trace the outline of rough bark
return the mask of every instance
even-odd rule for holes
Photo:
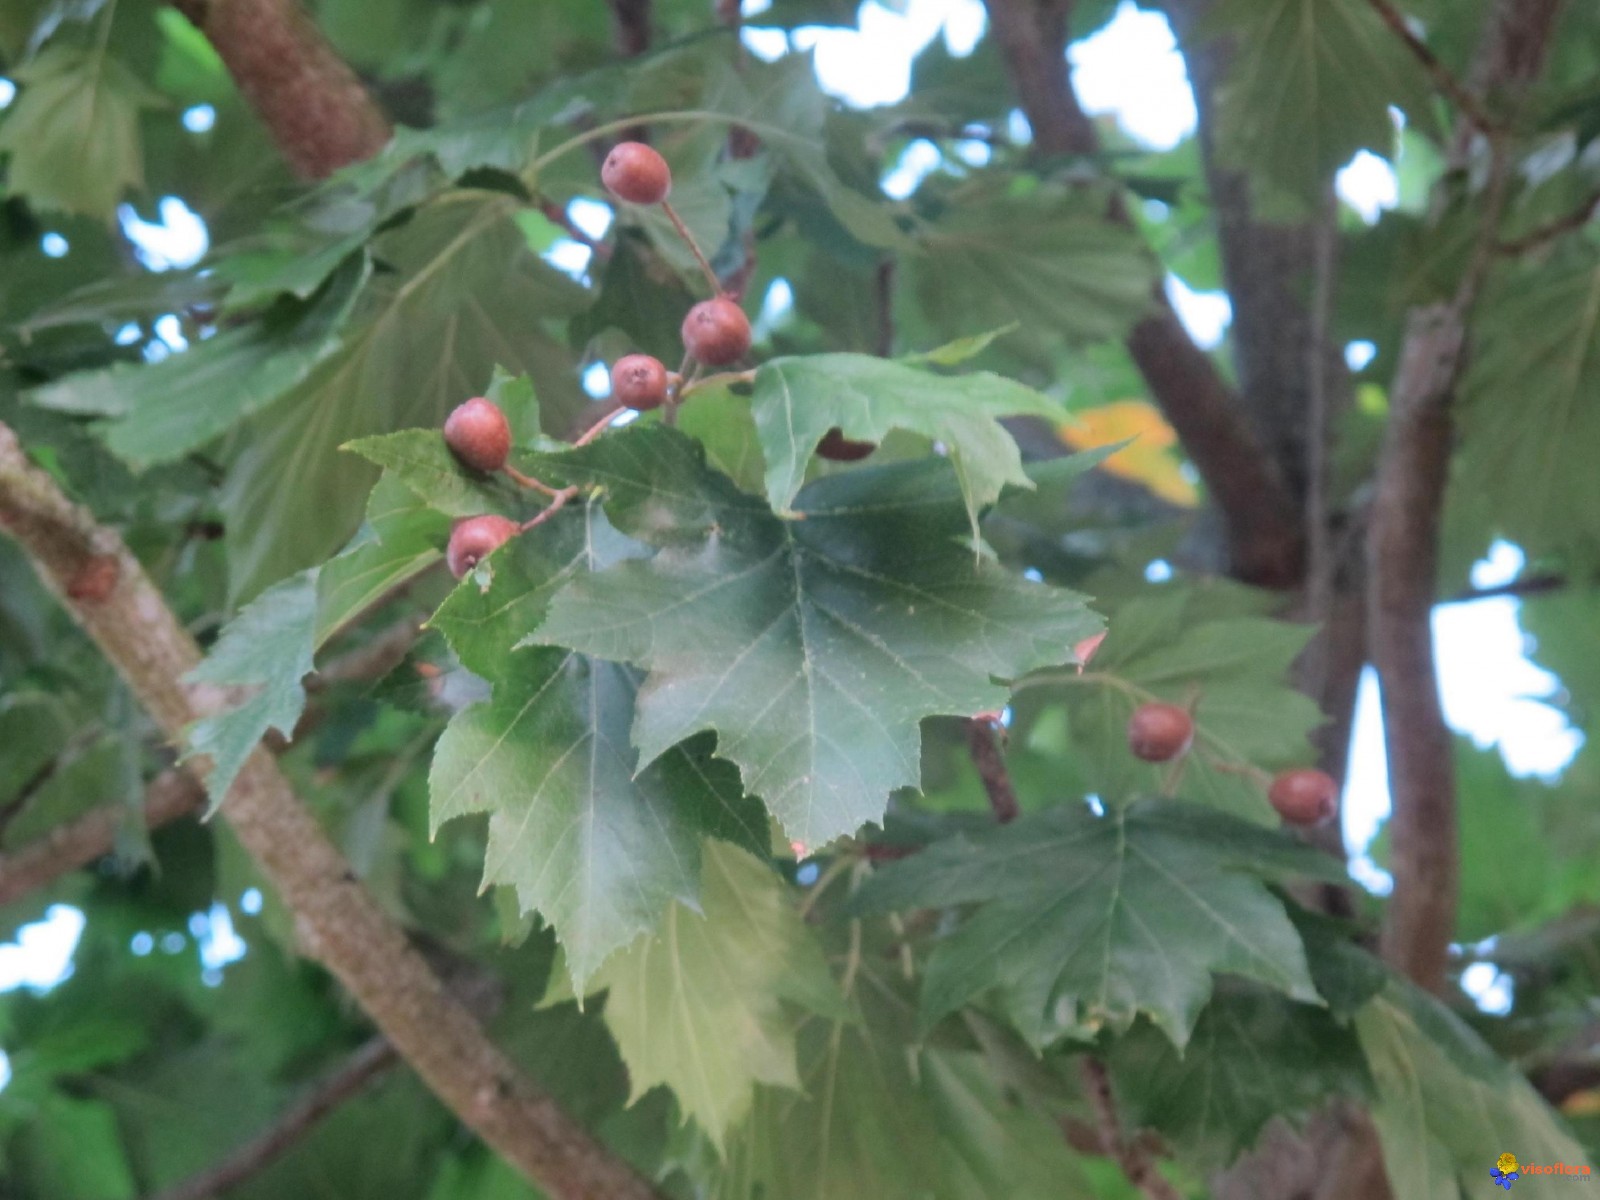
[[[174,5],[210,40],[240,90],[262,121],[293,170],[304,179],[322,179],[345,165],[371,157],[386,144],[392,132],[389,121],[350,67],[340,58],[296,0],[173,0]]]
[[[1414,309],[1408,316],[1398,371],[1390,393],[1390,415],[1378,468],[1368,533],[1368,618],[1371,653],[1382,687],[1392,805],[1391,856],[1395,884],[1386,915],[1381,947],[1386,961],[1426,988],[1439,991],[1445,979],[1460,879],[1452,738],[1439,701],[1431,622],[1436,596],[1438,537],[1452,446],[1452,409],[1455,391],[1467,358],[1467,325],[1496,247],[1509,183],[1509,157],[1502,135],[1489,138],[1490,168],[1483,201],[1484,214],[1476,251],[1452,301]],[[1470,84],[1492,112],[1508,115],[1501,127],[1513,127],[1522,96],[1541,70],[1562,0],[1496,0],[1480,47]],[[1454,143],[1452,167],[1464,168],[1473,149],[1465,122]]]
[[[452,996],[399,928],[380,908],[265,751],[258,749],[244,765],[221,813],[293,914],[297,936],[305,951],[333,973],[439,1098],[525,1177],[562,1200],[660,1200],[653,1188],[582,1129],[493,1045],[469,1010]],[[175,745],[191,722],[215,710],[221,698],[212,688],[183,682],[201,658],[198,647],[120,538],[66,498],[48,474],[29,463],[12,430],[0,423],[0,527],[21,544],[41,577],[120,673],[139,701]],[[110,584],[85,592],[80,585],[87,572]]]
[[[1238,578],[1264,586],[1286,588],[1298,584],[1303,568],[1303,540],[1296,501],[1272,460],[1253,435],[1230,388],[1208,355],[1196,345],[1175,314],[1161,286],[1152,299],[1152,313],[1137,324],[1127,339],[1129,351],[1163,413],[1178,434],[1219,509],[1225,514],[1231,570]],[[1063,0],[985,0],[992,28],[1032,130],[1036,149],[1043,154],[1093,155],[1100,150],[1098,134],[1076,99],[1064,57],[1070,5]],[[1119,201],[1113,215],[1128,219]]]

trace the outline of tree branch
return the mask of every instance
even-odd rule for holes
[[[401,930],[375,901],[265,751],[258,748],[245,763],[221,813],[295,917],[296,936],[308,954],[333,973],[443,1103],[528,1179],[562,1200],[661,1200],[655,1189],[578,1125],[491,1043],[467,1007],[451,996]],[[120,538],[66,498],[49,475],[30,464],[10,427],[0,424],[0,526],[21,544],[41,577],[120,673],[147,711],[175,744],[192,722],[217,710],[227,699],[214,687],[183,682],[201,660],[199,649]],[[88,567],[107,560],[116,565],[112,585],[75,599],[69,592]]]
[[[1491,161],[1479,242],[1452,301],[1418,308],[1409,313],[1374,489],[1368,539],[1368,619],[1371,656],[1380,681],[1393,808],[1391,821],[1393,889],[1381,943],[1385,960],[1431,991],[1443,986],[1459,888],[1458,821],[1454,783],[1453,738],[1444,721],[1439,697],[1431,624],[1437,574],[1438,536],[1452,445],[1452,407],[1455,390],[1466,360],[1467,322],[1486,275],[1506,203],[1510,168],[1503,136],[1490,138]],[[1480,53],[1476,78],[1484,95],[1505,95],[1513,108],[1540,69],[1562,0],[1497,0]],[[1457,138],[1455,155],[1464,161],[1470,144]]]
[[[294,171],[304,179],[323,179],[342,166],[371,157],[387,143],[392,131],[388,120],[355,74],[322,35],[297,0],[172,0],[173,4],[208,38],[248,102],[266,125],[276,145]]]
[[[1600,208],[1600,190],[1596,190],[1584,203],[1565,214],[1533,229],[1520,237],[1501,242],[1497,248],[1499,253],[1511,256],[1520,255],[1542,247],[1564,234],[1580,229],[1591,220]]]
[[[637,57],[647,52],[651,43],[651,0],[609,0],[613,18],[614,35],[617,52],[624,57],[630,58]]]
[[[315,1085],[303,1098],[286,1110],[270,1126],[219,1163],[154,1196],[151,1200],[211,1200],[268,1167],[309,1133],[343,1103],[359,1094],[369,1083],[401,1061],[389,1039],[379,1035],[362,1045],[338,1068]]]
[[[1433,52],[1407,25],[1404,15],[1388,0],[1368,0],[1385,23],[1397,36],[1428,73],[1436,88],[1452,102],[1473,125],[1486,134],[1495,132],[1496,126],[1479,101]]]
[[[1226,520],[1232,571],[1238,578],[1264,586],[1284,588],[1296,585],[1303,570],[1303,536],[1296,503],[1273,462],[1258,443],[1238,409],[1235,396],[1208,355],[1195,344],[1178,318],[1161,285],[1153,298],[1154,312],[1139,322],[1127,338],[1128,349],[1162,411],[1178,435]],[[1045,154],[1094,155],[1101,150],[1097,131],[1079,104],[1064,61],[1070,4],[1065,0],[986,0],[991,26],[1032,129],[1036,149]],[[1126,225],[1130,222],[1120,195],[1113,205],[1113,217]]]
[[[1105,1066],[1096,1058],[1086,1055],[1081,1059],[1081,1070],[1086,1092],[1097,1116],[1100,1144],[1104,1154],[1117,1162],[1127,1180],[1150,1200],[1182,1200],[1181,1193],[1160,1174],[1150,1153],[1137,1142],[1124,1137],[1117,1113],[1109,1076]]]
[[[69,872],[93,863],[113,850],[118,832],[130,815],[130,809],[124,804],[107,804],[51,829],[48,833],[0,856],[0,905],[9,904]],[[148,787],[142,812],[145,825],[152,830],[203,808],[206,799],[203,787],[184,771],[175,769],[159,774]]]
[[[1014,820],[1020,812],[1015,790],[1010,778],[994,725],[987,717],[980,716],[967,720],[968,745],[971,758],[977,770],[996,820],[1003,824]]]

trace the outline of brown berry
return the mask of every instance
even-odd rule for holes
[[[853,462],[867,457],[877,449],[877,443],[848,439],[839,427],[833,427],[825,434],[816,449],[817,455],[827,460],[839,462]]]
[[[613,148],[602,165],[601,176],[604,186],[619,199],[639,205],[654,205],[666,199],[671,189],[671,171],[664,158],[650,146],[637,142],[623,142]]]
[[[468,518],[458,522],[452,529],[446,553],[448,568],[456,579],[462,578],[486,557],[519,532],[520,526],[507,518],[492,514]]]
[[[726,297],[719,297],[699,303],[692,307],[682,323],[681,334],[686,349],[697,360],[709,366],[724,366],[734,363],[749,352],[752,341],[752,332],[748,318],[736,303]]]
[[[470,468],[485,472],[496,472],[504,467],[511,448],[512,436],[507,418],[497,405],[483,397],[475,397],[456,407],[444,422],[443,432],[447,445],[459,460]]]
[[[646,354],[632,354],[619,359],[613,366],[610,374],[612,398],[624,406],[635,411],[650,411],[662,405],[667,399],[669,387],[668,371],[658,359]]]
[[[1128,741],[1131,752],[1141,760],[1154,763],[1171,761],[1184,754],[1191,745],[1194,729],[1193,721],[1188,711],[1181,707],[1165,703],[1147,703],[1136,709],[1130,718],[1127,729]]]
[[[1268,794],[1269,802],[1285,821],[1298,825],[1318,825],[1334,817],[1338,807],[1338,785],[1332,777],[1319,769],[1301,768],[1281,772],[1271,782]]]

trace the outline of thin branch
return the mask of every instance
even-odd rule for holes
[[[1439,604],[1461,604],[1502,597],[1521,598],[1543,595],[1562,590],[1569,586],[1570,582],[1567,577],[1557,574],[1536,574],[1513,580],[1506,583],[1482,588],[1469,588],[1438,600]]]
[[[1498,253],[1513,256],[1520,255],[1542,247],[1564,234],[1580,229],[1592,219],[1600,208],[1600,190],[1596,190],[1584,203],[1569,212],[1538,227],[1518,238],[1500,242],[1497,248]]]
[[[1471,261],[1451,301],[1411,310],[1390,400],[1390,414],[1375,479],[1368,534],[1368,621],[1371,658],[1379,677],[1393,807],[1391,838],[1394,885],[1381,941],[1384,959],[1427,989],[1439,991],[1444,982],[1459,890],[1458,820],[1454,778],[1453,737],[1442,716],[1432,636],[1439,531],[1453,440],[1452,410],[1455,391],[1467,358],[1467,323],[1487,275],[1509,193],[1510,157],[1503,135],[1490,138],[1490,170],[1479,237]],[[1484,95],[1505,95],[1513,105],[1540,71],[1561,0],[1497,0],[1482,47],[1475,79]],[[1470,142],[1458,138],[1453,154],[1464,162]]]
[[[219,1163],[154,1196],[151,1200],[211,1200],[262,1171],[304,1138],[332,1112],[401,1060],[388,1039],[378,1035],[361,1046],[338,1068],[315,1085],[303,1098],[289,1108],[270,1126]]]
[[[1181,1193],[1159,1173],[1152,1155],[1136,1141],[1125,1138],[1116,1110],[1110,1079],[1104,1064],[1094,1057],[1086,1055],[1081,1060],[1081,1069],[1084,1086],[1097,1118],[1100,1146],[1103,1153],[1118,1164],[1127,1180],[1150,1200],[1183,1200]]]
[[[304,685],[307,693],[318,693],[338,684],[371,682],[385,677],[405,659],[421,632],[421,623],[413,616],[406,616],[381,631],[364,644],[333,659],[306,678]]]
[[[1410,28],[1403,14],[1388,0],[1369,0],[1372,7],[1424,68],[1438,90],[1450,100],[1474,126],[1487,135],[1495,132],[1497,127],[1478,99]]]
[[[104,805],[51,829],[48,833],[0,856],[0,905],[9,904],[69,873],[99,860],[114,850],[117,834],[131,814],[129,807],[121,803]],[[184,816],[200,811],[205,805],[205,790],[184,770],[169,770],[156,777],[147,788],[142,814],[146,827],[153,830]]]
[[[243,95],[266,126],[273,140],[296,173],[307,179],[323,179],[341,167],[373,156],[387,143],[392,131],[388,120],[351,68],[342,60],[296,0],[173,0],[174,6],[209,39]]]
[[[877,356],[886,358],[892,355],[895,342],[895,326],[893,305],[895,274],[895,262],[893,258],[884,258],[875,270],[875,292],[877,323],[874,352]]]
[[[1304,539],[1297,504],[1274,463],[1248,427],[1233,392],[1210,357],[1195,344],[1159,283],[1152,298],[1153,313],[1140,321],[1128,335],[1128,349],[1153,395],[1226,519],[1232,572],[1241,580],[1283,589],[1299,584],[1304,568]],[[1061,0],[985,0],[991,26],[1032,129],[1036,151],[1046,154],[1096,155],[1100,150],[1099,134],[1079,103],[1065,61],[1069,4]],[[1132,224],[1120,194],[1112,204],[1113,219]]]
[[[609,0],[612,13],[615,45],[618,53],[627,58],[637,57],[649,51],[651,40],[651,0]]]
[[[987,717],[979,716],[967,720],[968,746],[969,752],[983,785],[996,820],[1003,824],[1014,820],[1020,812],[1016,795],[993,724]]]
[[[527,1179],[560,1200],[662,1200],[654,1188],[582,1128],[492,1043],[471,1011],[449,993],[403,931],[374,899],[266,752],[258,748],[246,761],[220,812],[294,917],[296,934],[306,953],[329,969],[442,1102]],[[201,661],[200,650],[120,537],[66,498],[51,477],[30,463],[10,428],[0,422],[0,528],[19,542],[43,581],[105,654],[164,733],[177,744],[190,724],[217,711],[228,698],[210,685],[183,682]],[[112,557],[119,567],[113,587],[87,598],[71,599],[68,586],[93,557]]]

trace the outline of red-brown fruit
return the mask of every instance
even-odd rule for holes
[[[518,523],[498,515],[483,515],[461,520],[453,527],[447,547],[447,562],[449,570],[455,578],[460,579],[470,572],[478,563],[520,531]]]
[[[838,462],[851,462],[860,460],[872,454],[877,448],[876,443],[849,439],[845,437],[841,429],[834,427],[826,433],[817,447],[816,452],[821,458]]]
[[[487,398],[475,397],[456,407],[444,422],[443,433],[447,444],[456,457],[468,467],[485,472],[495,472],[504,467],[511,448],[512,436],[508,421],[501,409]]]
[[[671,171],[664,158],[650,146],[637,142],[623,142],[613,148],[602,165],[601,176],[604,186],[619,199],[639,205],[654,205],[666,199],[671,189]]]
[[[1269,788],[1268,797],[1273,808],[1287,821],[1293,824],[1307,826],[1320,824],[1334,816],[1338,807],[1338,787],[1334,779],[1319,769],[1301,768],[1281,772],[1273,780]]]
[[[1193,721],[1187,710],[1175,705],[1164,703],[1147,703],[1136,709],[1130,718],[1127,729],[1128,743],[1133,754],[1143,761],[1155,763],[1172,761],[1182,755],[1191,747],[1194,729]]]
[[[632,354],[619,359],[613,366],[610,374],[612,397],[625,407],[638,411],[654,410],[666,401],[669,388],[668,371],[659,360],[647,354]]]
[[[694,305],[683,321],[681,335],[687,351],[697,360],[709,366],[725,366],[735,362],[750,352],[752,333],[748,318],[737,304],[726,297],[720,296]]]

